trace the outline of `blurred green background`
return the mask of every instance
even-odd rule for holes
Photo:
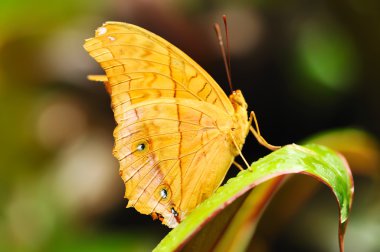
[[[321,132],[313,140],[330,146],[346,154],[354,173],[356,195],[346,239],[346,251],[380,251],[379,139],[380,135],[380,2],[375,0],[262,1],[258,0],[244,1],[161,0],[61,1],[20,1],[1,0],[0,6],[0,251],[150,251],[169,230],[149,217],[138,214],[134,209],[125,209],[126,201],[123,197],[123,183],[118,174],[118,165],[112,156],[114,122],[109,99],[101,83],[92,83],[86,79],[87,74],[101,73],[101,70],[82,48],[84,39],[93,36],[95,29],[108,20],[131,22],[162,36],[183,50],[204,67],[228,93],[223,63],[218,48],[212,24],[226,14],[229,22],[232,63],[232,78],[235,88],[242,90],[251,109],[255,110],[264,136],[270,143],[282,145],[302,141]],[[301,207],[297,207],[298,198],[311,198],[303,193],[313,181],[300,175],[296,181],[283,189],[292,192],[281,205],[279,198],[269,210],[259,230],[254,246],[257,251],[337,251],[337,208],[332,196],[325,187],[310,194],[314,196]],[[257,144],[253,137],[248,137],[244,152],[251,162],[268,152]]]

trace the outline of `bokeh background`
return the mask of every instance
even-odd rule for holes
[[[232,62],[232,78],[235,88],[242,90],[251,109],[255,110],[264,137],[272,144],[302,143],[308,139],[326,144],[344,153],[351,164],[356,184],[354,205],[346,238],[346,251],[380,251],[380,221],[379,158],[380,116],[380,2],[375,0],[262,1],[258,0],[219,1],[187,0],[177,1],[171,0],[51,1],[45,0],[19,1],[1,0],[0,5],[0,251],[150,251],[170,230],[133,209],[125,209],[127,201],[123,197],[123,184],[118,174],[118,164],[112,156],[114,122],[109,99],[101,83],[92,83],[86,79],[87,74],[101,73],[101,70],[82,48],[84,39],[93,36],[95,29],[108,20],[131,22],[144,27],[162,36],[183,50],[204,67],[228,93],[225,71],[212,25],[224,14],[228,16]],[[283,189],[291,193],[273,203],[264,217],[253,246],[258,251],[337,251],[338,212],[333,197],[326,187],[317,185],[312,191],[308,186],[314,181],[301,175]],[[268,153],[250,136],[243,152],[251,162]]]

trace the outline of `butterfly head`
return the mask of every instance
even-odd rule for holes
[[[248,107],[248,105],[245,100],[241,91],[239,90],[235,90],[229,97],[230,100],[236,111],[240,109],[242,109],[246,111]]]

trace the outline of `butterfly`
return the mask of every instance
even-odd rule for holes
[[[207,198],[219,187],[236,156],[240,154],[246,137],[250,130],[263,145],[274,148],[261,137],[253,111],[248,118],[247,104],[240,90],[236,90],[228,97],[221,88],[206,71],[182,51],[164,39],[138,26],[120,22],[107,22],[95,31],[95,37],[85,40],[84,49],[98,62],[105,72],[105,75],[91,75],[88,79],[104,82],[111,99],[111,104],[117,125],[113,133],[115,141],[113,155],[118,159],[120,166],[120,174],[125,184],[125,196],[128,200],[128,207],[133,207],[142,214],[149,214],[171,228],[175,227],[198,205]],[[256,124],[256,130],[251,125],[253,118]]]

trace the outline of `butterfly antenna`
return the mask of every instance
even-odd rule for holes
[[[231,90],[232,93],[233,91],[232,83],[231,79],[231,75],[230,66],[227,59],[226,52],[223,41],[221,33],[219,24],[215,22],[214,27],[215,31],[219,42],[219,44],[223,59],[227,75],[228,82]]]
[[[228,68],[230,77],[230,79],[232,75],[231,74],[231,62],[230,51],[229,40],[230,42],[229,37],[229,33],[228,28],[226,15],[224,15],[222,17],[223,19],[225,30],[226,41],[227,51]],[[230,85],[232,86],[232,82]]]

